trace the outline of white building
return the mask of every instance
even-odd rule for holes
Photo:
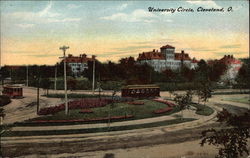
[[[138,64],[142,64],[146,63],[153,67],[155,71],[159,71],[157,72],[163,71],[166,69],[176,70],[180,68],[182,64],[188,67],[193,69],[197,67],[198,60],[197,62],[194,57],[193,61],[189,56],[190,55],[186,54],[182,49],[181,53],[175,53],[175,47],[168,45],[167,45],[160,48],[160,52],[157,52],[159,51],[154,49],[154,50],[149,52],[145,52],[141,53],[137,59]]]
[[[80,56],[74,56],[71,54],[69,54],[67,58],[66,56],[66,62],[71,68],[71,70],[74,76],[80,76],[82,72],[86,69],[88,69],[88,61],[92,61],[94,60],[94,56],[91,57],[93,58],[88,58],[86,54],[80,54]]]

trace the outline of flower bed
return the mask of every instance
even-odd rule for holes
[[[134,101],[132,102],[127,102],[127,104],[136,105],[144,105],[144,102],[140,101]]]
[[[159,109],[152,112],[155,114],[160,114],[172,111],[174,109],[171,107],[165,107],[167,108]]]
[[[170,107],[176,106],[176,104],[172,103],[162,99],[152,99],[155,101],[166,104],[167,105]]]
[[[84,113],[82,114],[87,113],[92,113],[94,112],[90,109],[83,109],[78,112],[80,113]]]
[[[68,103],[69,109],[81,109],[90,108],[101,107],[105,106],[113,101],[111,99],[107,99],[91,98],[87,98],[85,99],[70,101]],[[56,106],[50,107],[48,107],[40,109],[39,114],[39,115],[43,115],[54,114],[65,109],[65,105],[63,104],[61,104]]]
[[[97,118],[87,119],[82,119],[66,120],[36,120],[31,122],[42,123],[61,123],[76,122],[84,122],[99,121],[105,121],[109,120],[109,118],[110,117],[105,117],[101,118]],[[131,118],[135,117],[132,115],[128,115],[124,116],[112,116],[110,119],[110,120],[118,120]]]

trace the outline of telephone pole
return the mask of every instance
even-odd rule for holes
[[[28,69],[28,64],[26,67],[26,86],[28,87],[29,86],[28,81],[28,72],[29,74]]]
[[[67,90],[67,82],[66,67],[66,58],[65,53],[66,55],[66,50],[70,48],[67,46],[63,46],[58,49],[61,49],[63,51],[63,55],[64,65],[64,83],[65,97],[65,113],[67,116],[69,112],[68,105]]]
[[[57,87],[57,63],[55,66],[55,74],[54,85],[54,89],[56,93]]]
[[[95,57],[97,57],[93,55],[92,57],[93,61],[93,74],[92,87],[92,94],[94,95],[95,81]]]

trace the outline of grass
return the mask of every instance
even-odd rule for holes
[[[214,111],[213,109],[205,105],[198,104],[194,103],[192,103],[191,106],[194,106],[196,109],[196,114],[201,115],[207,116],[211,115]]]
[[[169,115],[173,113],[178,112],[179,110],[178,106],[174,107],[174,109],[170,112],[159,115],[160,114],[154,114],[153,111],[159,109],[164,108],[168,105],[154,101],[150,100],[143,99],[145,100],[139,100],[137,101],[144,102],[144,105],[134,105],[128,104],[124,102],[120,103],[114,103],[114,106],[110,108],[110,104],[104,107],[94,108],[92,108],[93,112],[94,113],[89,113],[85,114],[79,113],[80,109],[74,109],[70,110],[70,115],[66,116],[64,111],[61,111],[53,115],[48,116],[44,116],[32,119],[27,122],[30,122],[36,120],[63,120],[82,119],[86,119],[99,118],[108,117],[109,115],[109,107],[110,109],[110,115],[113,116],[119,116],[132,115],[135,117],[132,119],[140,119],[147,118],[164,115]],[[106,121],[97,121],[96,123],[104,122],[108,122]],[[94,123],[96,122],[92,122],[90,123]]]
[[[250,91],[245,91],[239,92],[241,91],[237,92],[212,92],[212,95],[228,95],[241,94],[250,94]]]
[[[95,128],[83,129],[65,130],[57,130],[39,131],[7,131],[2,135],[3,137],[20,136],[30,136],[49,135],[58,135],[73,134],[92,133],[103,132],[116,131],[129,130],[147,128],[161,126],[165,126],[175,124],[192,121],[196,120],[197,119],[189,118],[181,118],[183,119],[178,119],[163,121],[151,123],[141,124],[137,125],[121,126],[112,127],[112,125],[111,123],[111,127]]]
[[[241,103],[250,104],[250,97],[249,96],[245,96],[243,97],[239,97],[235,98],[237,97],[224,99],[223,100],[235,102]]]

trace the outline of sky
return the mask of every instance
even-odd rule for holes
[[[249,3],[247,0],[235,1],[211,1],[213,0],[199,1],[186,0],[178,1],[60,1],[56,1],[0,1],[1,5],[1,65],[55,64],[64,53],[58,48],[64,45],[71,47],[65,53],[77,56],[84,53],[90,56],[94,54],[101,62],[112,61],[117,62],[120,58],[132,56],[137,58],[139,53],[160,49],[160,47],[168,44],[174,46],[177,52],[183,50],[196,59],[219,59],[226,55],[233,55],[237,58],[249,57]],[[149,12],[148,7],[159,9],[176,9],[180,7],[187,9],[193,9],[193,12],[182,11],[168,12]],[[223,8],[225,12],[197,12],[198,7],[209,9],[213,8],[218,9]],[[229,7],[233,7],[231,11],[227,11]]]

